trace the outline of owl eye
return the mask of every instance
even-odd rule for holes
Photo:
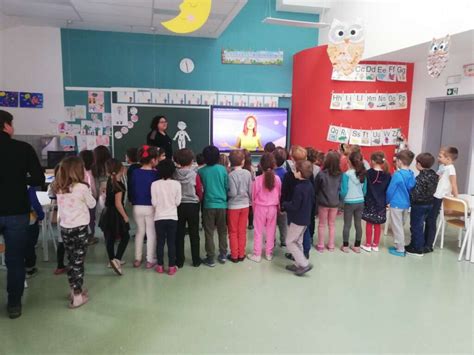
[[[432,51],[437,51],[438,50],[438,46],[436,44],[432,46]]]
[[[343,37],[344,35],[344,31],[341,30],[337,32],[337,34],[339,37]]]
[[[353,37],[356,33],[356,29],[355,31],[354,29],[350,31],[350,33]]]
[[[351,26],[348,32],[350,36],[351,42],[357,43],[358,42],[362,41],[364,36],[363,35],[363,28],[359,25],[355,25]]]

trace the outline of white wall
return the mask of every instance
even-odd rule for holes
[[[408,0],[350,0],[331,0],[329,11],[323,16],[322,21],[331,23],[333,18],[349,21],[359,18],[363,20],[366,29],[364,59],[394,51],[429,41],[433,38],[443,37],[447,34],[453,34],[473,29],[474,25],[473,17],[474,9],[474,0],[452,0],[448,2],[444,0],[418,1]],[[327,43],[328,28],[320,31],[319,39],[322,44]]]
[[[39,135],[53,133],[54,127],[52,120],[61,121],[64,115],[64,101],[60,29],[45,27],[28,27],[22,26],[4,29],[0,33],[0,54],[3,58],[3,66],[0,58],[0,66],[3,70],[3,81],[0,73],[1,90],[40,92],[44,94],[44,107],[40,109],[11,108],[7,109],[13,114],[16,134],[32,134]]]

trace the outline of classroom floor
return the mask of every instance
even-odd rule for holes
[[[379,253],[345,254],[339,251],[321,254],[312,250],[311,261],[315,267],[306,277],[298,278],[283,269],[287,262],[281,248],[277,247],[274,261],[257,264],[248,260],[237,265],[229,263],[211,269],[203,265],[197,269],[187,265],[173,278],[150,270],[132,268],[133,240],[127,251],[124,277],[119,277],[106,267],[106,254],[103,242],[90,248],[86,264],[86,286],[89,290],[90,302],[78,310],[68,310],[66,298],[68,289],[66,275],[56,276],[52,274],[55,262],[39,262],[40,274],[30,281],[24,297],[23,317],[9,321],[5,311],[0,312],[0,353],[95,354],[188,353],[326,353],[395,354],[406,353],[474,354],[474,312],[474,264],[464,261],[458,263],[457,232],[448,229],[445,248],[421,258],[409,256],[402,258],[390,256],[385,246],[390,244],[391,237],[383,237],[383,246]],[[0,290],[5,291],[4,271],[0,271]],[[338,220],[337,228],[339,244],[342,221]],[[42,257],[41,247],[37,256]]]

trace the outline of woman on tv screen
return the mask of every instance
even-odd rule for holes
[[[246,117],[242,131],[237,138],[236,144],[233,147],[226,143],[225,142],[224,146],[234,149],[246,149],[250,151],[259,151],[264,149],[261,142],[261,137],[257,130],[257,118],[252,115]]]

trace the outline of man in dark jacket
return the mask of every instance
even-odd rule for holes
[[[12,139],[14,131],[12,122],[13,116],[7,112],[0,109],[0,159],[1,163],[0,176],[0,233],[4,235],[6,249],[5,258],[7,269],[7,285],[8,299],[7,310],[11,319],[21,317],[21,299],[24,291],[25,271],[25,255],[27,246],[30,206],[27,189],[27,185],[34,186],[40,186],[44,184],[44,174],[37,156],[32,146],[26,143]]]

